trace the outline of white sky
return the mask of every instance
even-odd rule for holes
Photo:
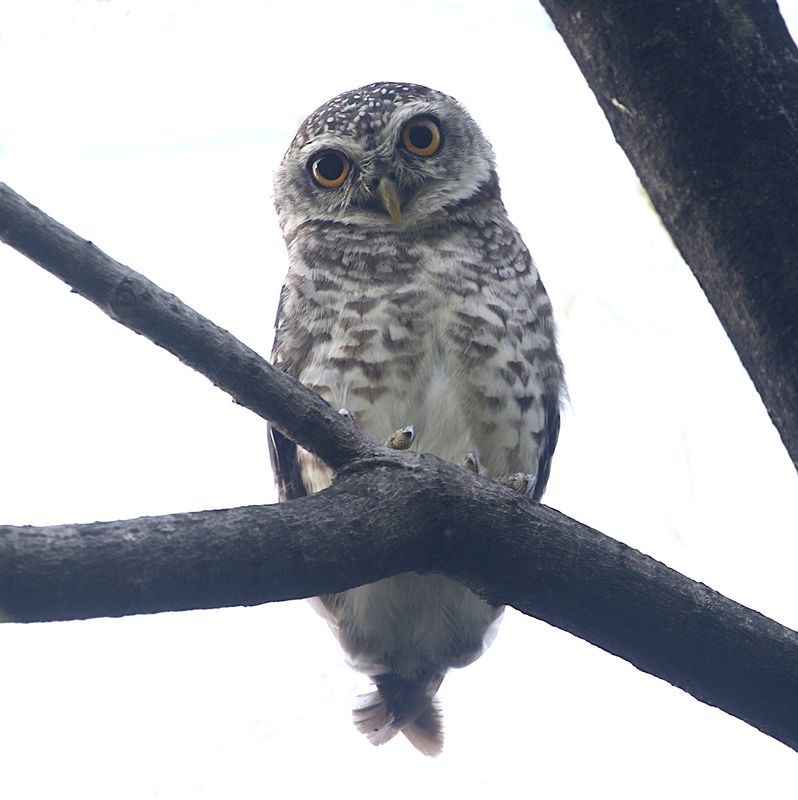
[[[798,551],[794,510],[798,480],[760,401],[712,311],[660,225],[564,45],[536,3],[304,3],[97,0],[3,1],[0,17],[0,177],[34,203],[268,355],[275,306],[287,263],[271,203],[271,175],[301,118],[334,94],[378,79],[417,81],[444,90],[466,103],[496,147],[506,204],[532,250],[555,305],[571,396],[546,502],[792,627],[798,627],[794,568]],[[366,681],[345,667],[331,635],[303,601],[254,608],[0,628],[0,798],[239,798],[325,796],[592,797],[795,797],[796,754],[769,737],[569,635],[510,611],[494,646],[477,664],[448,676],[441,691],[447,726],[446,752],[436,761],[419,757],[403,740],[375,750],[351,726],[349,708]],[[122,518],[274,501],[263,423],[167,354],[114,323],[43,271],[6,248],[0,250],[0,365],[5,381],[0,419],[0,522],[37,524]],[[781,1],[783,12],[798,21],[798,3]]]

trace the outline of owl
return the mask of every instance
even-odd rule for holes
[[[452,97],[418,84],[374,83],[340,95],[321,106],[301,124],[275,175],[275,204],[290,263],[278,306],[272,363],[307,385],[335,408],[348,410],[362,427],[381,440],[412,424],[412,448],[461,464],[468,453],[490,478],[513,472],[536,475],[530,495],[537,500],[544,492],[558,435],[563,373],[556,347],[551,305],[528,251],[504,209],[491,145],[466,110]],[[377,746],[402,733],[420,752],[434,756],[443,748],[442,716],[435,696],[447,671],[474,662],[491,642],[502,613],[461,584],[439,575],[402,574],[347,591],[314,599],[352,666],[370,676],[376,690],[357,699],[354,724]],[[324,490],[333,478],[327,465],[271,428],[269,448],[281,501]]]

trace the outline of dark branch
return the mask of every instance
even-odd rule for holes
[[[461,581],[496,604],[508,604],[570,632],[740,718],[798,750],[798,634],[590,528],[432,456],[389,454],[357,462],[326,492],[284,504],[85,525],[38,528],[0,528],[0,608],[13,619],[23,621],[78,618],[261,603],[336,591],[406,571],[442,573]]]
[[[592,89],[614,132],[686,262],[695,274],[750,375],[796,467],[798,463],[798,281],[795,274],[798,249],[798,52],[780,15],[776,0],[645,0],[542,0]]]
[[[433,457],[393,452],[379,447],[309,392],[176,299],[79,239],[6,188],[0,186],[0,237],[67,281],[118,320],[170,350],[255,411],[275,420],[286,433],[337,467],[337,482],[322,494],[274,507],[241,509],[101,524],[39,528],[0,528],[0,608],[8,619],[23,621],[77,618],[258,603],[335,591],[406,571],[439,572],[461,581],[496,604],[506,603],[581,637],[735,715],[793,747],[798,749],[798,634],[731,601],[598,532]]]
[[[315,394],[281,372],[227,332],[140,274],[119,263],[32,205],[4,184],[0,183],[0,239],[68,284],[73,290],[91,301],[112,318],[149,339],[204,375],[238,402],[273,423],[288,436],[335,468],[361,456],[376,452],[377,444],[370,436],[339,415]]]

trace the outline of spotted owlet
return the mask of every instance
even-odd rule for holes
[[[414,425],[413,448],[458,463],[471,451],[478,452],[480,471],[491,477],[520,472],[536,475],[530,495],[538,500],[544,491],[558,434],[562,371],[556,348],[551,306],[528,251],[503,206],[491,146],[469,114],[453,98],[421,85],[379,82],[339,95],[319,108],[302,123],[275,176],[275,202],[290,261],[277,315],[273,362],[311,388],[337,409],[350,409],[359,425],[381,440],[404,426]],[[434,756],[442,747],[441,713],[434,697],[448,668],[465,666],[485,651],[502,613],[458,583],[441,576],[404,574],[316,600],[352,665],[370,676],[377,690],[358,699],[354,722],[373,744],[382,744],[401,731],[420,751]],[[326,465],[271,429],[270,449],[280,497],[283,501],[325,489],[332,479]]]

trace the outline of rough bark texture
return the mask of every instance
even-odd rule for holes
[[[760,394],[794,463],[798,466],[798,55],[774,0],[644,0],[541,0],[584,74],[612,128],[681,253],[699,281]]]
[[[328,491],[284,504],[86,525],[39,528],[0,528],[0,607],[11,620],[34,621],[261,603],[341,590],[399,572],[412,571],[443,573],[466,584],[495,604],[507,604],[571,632],[755,726],[798,750],[798,634],[576,521],[431,456],[387,452],[381,456],[354,462]]]

